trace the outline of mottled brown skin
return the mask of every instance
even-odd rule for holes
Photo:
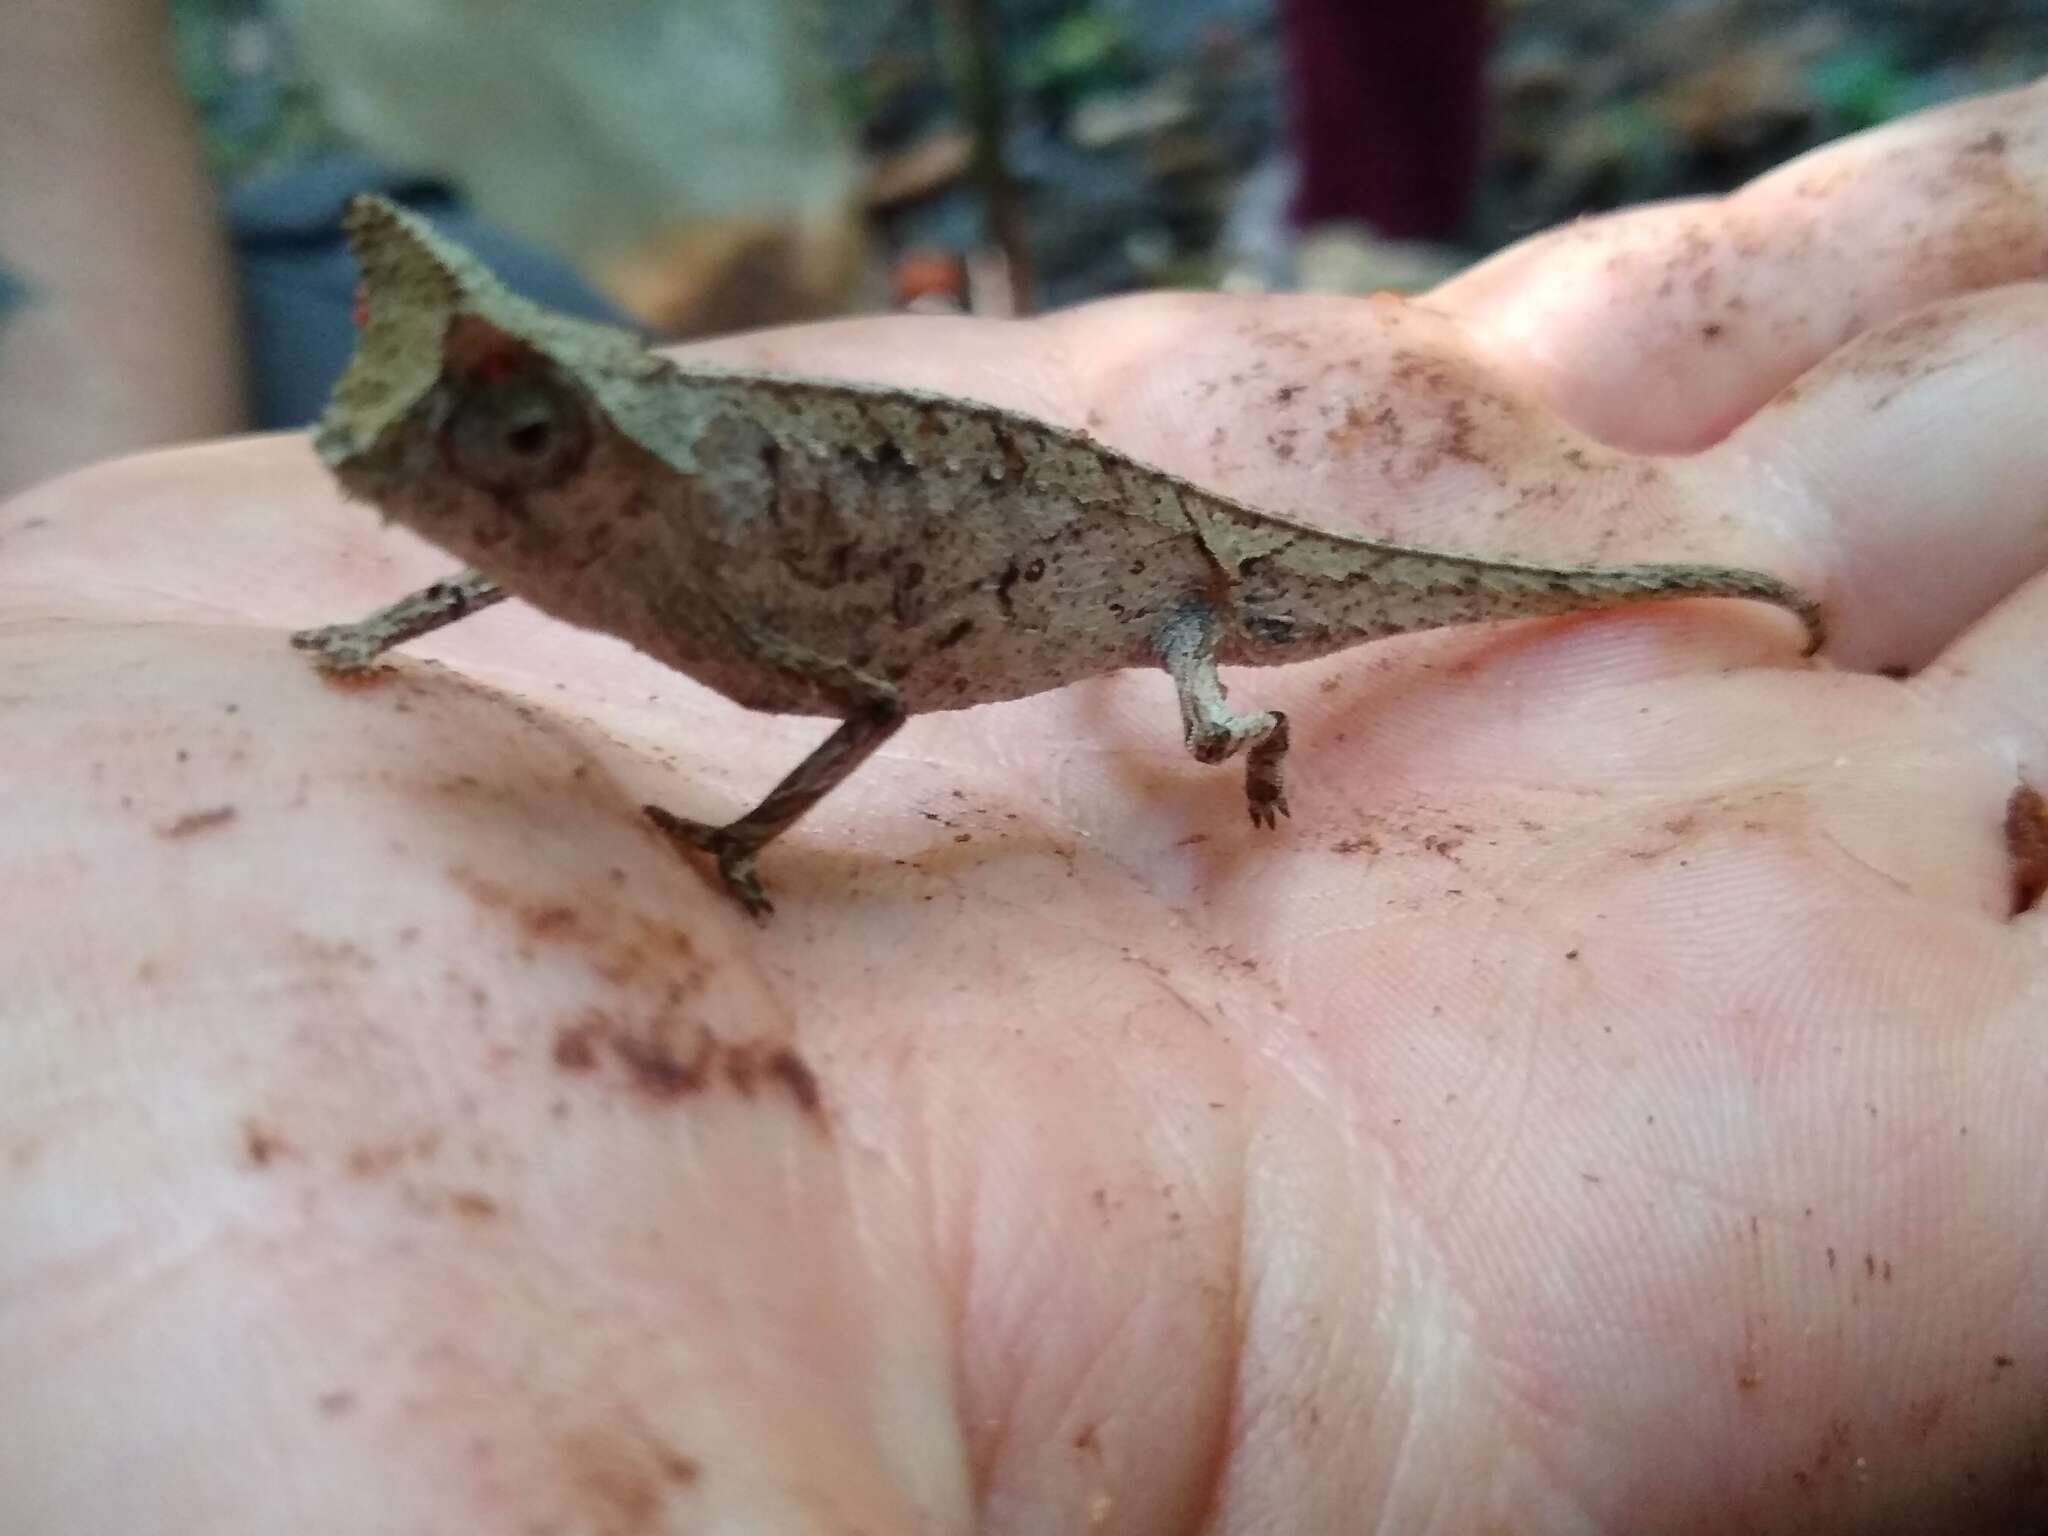
[[[561,619],[614,634],[752,710],[837,716],[842,728],[745,818],[719,828],[648,810],[672,836],[716,853],[729,886],[751,909],[766,911],[753,856],[872,753],[908,714],[1014,699],[1128,667],[1163,665],[1175,678],[1189,750],[1212,763],[1247,749],[1249,813],[1262,826],[1284,813],[1285,717],[1232,712],[1215,673],[1218,664],[1283,665],[1403,631],[1687,597],[1747,597],[1792,609],[1820,644],[1818,608],[1790,585],[1762,573],[1710,566],[1555,567],[1482,560],[1335,534],[1238,504],[1076,434],[1010,411],[899,389],[690,369],[653,354],[626,335],[541,311],[508,293],[470,257],[388,203],[362,198],[350,215],[368,306],[360,347],[320,429],[319,448],[346,488],[476,567],[362,622],[295,637],[338,671],[367,665],[379,652],[514,592]]]

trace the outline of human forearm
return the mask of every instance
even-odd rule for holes
[[[11,302],[0,301],[0,492],[80,463],[143,446],[235,430],[244,420],[230,264],[190,113],[170,65],[167,12],[160,0],[33,1],[0,14],[0,267]]]

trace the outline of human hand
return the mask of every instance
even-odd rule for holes
[[[1245,826],[1237,777],[1185,759],[1165,678],[1136,673],[999,708],[919,719],[763,859],[780,911],[759,929],[639,818],[644,800],[712,819],[749,803],[820,735],[820,723],[751,717],[615,645],[506,604],[420,644],[378,685],[325,685],[283,639],[433,580],[450,562],[337,499],[301,438],[237,442],[105,465],[0,507],[10,915],[0,930],[0,1525],[9,1531],[1242,1530],[1966,1530],[2041,1508],[2048,1182],[2032,1129],[2048,1111],[2041,926],[2013,897],[2048,869],[2025,781],[2048,748],[2035,653],[2048,622],[2042,374],[2048,91],[2036,86],[1851,140],[1732,199],[1575,226],[1494,261],[1425,301],[1147,296],[1013,326],[892,319],[773,333],[699,349],[735,361],[886,378],[1032,409],[1257,504],[1403,540],[1495,554],[1758,564],[1819,590],[1835,621],[1834,668],[1806,666],[1781,615],[1717,602],[1418,637],[1232,683],[1241,702],[1291,712],[1294,819],[1272,835]]]

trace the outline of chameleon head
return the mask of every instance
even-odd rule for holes
[[[352,203],[345,225],[361,268],[357,346],[316,431],[316,448],[347,491],[492,574],[513,575],[518,566],[545,561],[575,534],[585,478],[601,478],[602,460],[620,449],[605,401],[663,365],[630,335],[543,310],[511,293],[474,258],[418,218],[379,198],[365,196]]]

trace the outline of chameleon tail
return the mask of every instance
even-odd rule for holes
[[[1759,601],[1783,608],[1799,618],[1808,640],[1802,654],[1811,656],[1824,645],[1828,628],[1819,600],[1781,578],[1750,569],[1692,564],[1654,564],[1583,570],[1570,579],[1584,583],[1590,606],[1611,606],[1641,601],[1688,598],[1726,598]],[[1533,573],[1543,580],[1555,580],[1551,572]]]

